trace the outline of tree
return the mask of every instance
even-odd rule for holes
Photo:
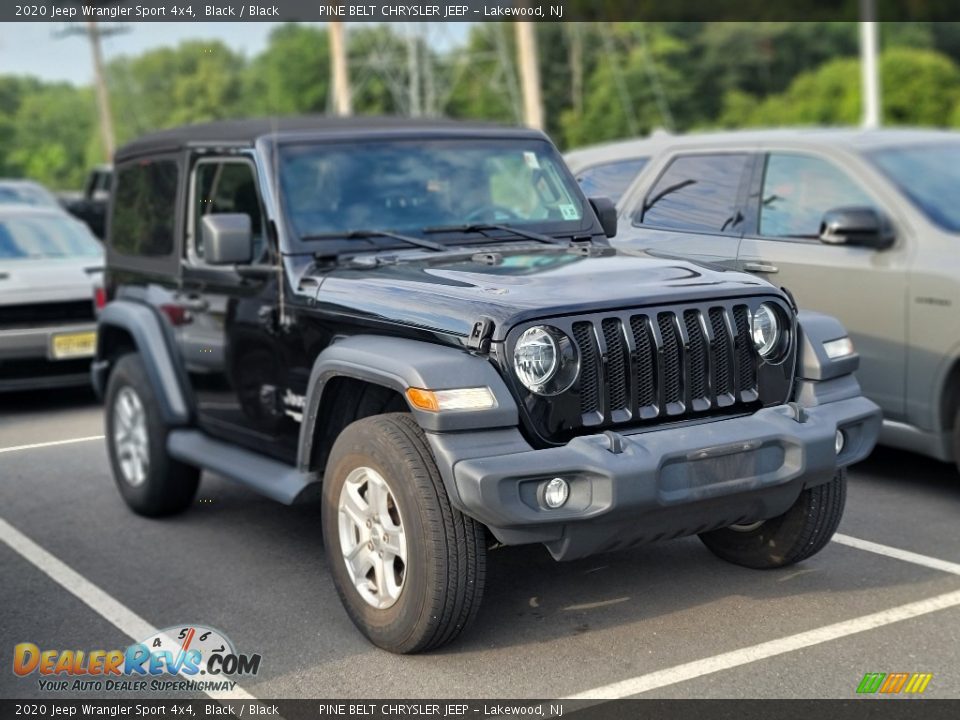
[[[242,79],[245,66],[244,58],[219,41],[189,40],[175,47],[150,50],[134,58],[119,57],[109,63],[108,76],[117,124],[118,141],[123,142],[146,132],[180,124],[201,122],[243,115],[243,88]]]
[[[740,91],[727,93],[719,124],[729,127],[748,125],[755,126],[810,125],[856,125],[861,119],[860,75],[859,60],[850,58],[829,61],[819,68],[796,77],[785,92],[760,100]],[[949,58],[935,51],[894,47],[881,54],[880,65],[883,90],[882,97],[884,123],[894,125],[923,125],[944,126],[951,123],[960,98],[960,70]]]
[[[90,88],[78,88],[66,83],[56,83],[34,89],[20,103],[12,122],[13,140],[7,158],[7,172],[11,175],[31,178],[55,188],[73,188],[82,184],[86,168],[86,148],[96,129],[93,93]]]
[[[255,115],[283,115],[303,113],[321,113],[326,110],[330,81],[330,58],[328,33],[325,29],[290,23],[278,27],[271,32],[266,49],[251,62],[245,77],[244,109]]]

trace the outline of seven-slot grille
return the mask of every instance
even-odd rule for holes
[[[749,311],[747,305],[740,304],[729,307],[720,306],[616,315],[596,320],[575,321],[572,326],[573,338],[580,351],[580,407],[582,425],[589,426],[671,417],[725,408],[758,400],[757,358],[749,334]]]

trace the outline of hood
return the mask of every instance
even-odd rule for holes
[[[621,252],[601,257],[564,250],[559,252],[543,251],[495,254],[486,262],[480,254],[468,258],[419,255],[414,259],[368,268],[339,267],[323,277],[315,298],[321,307],[366,318],[466,336],[479,318],[488,316],[496,325],[494,340],[502,340],[509,328],[519,322],[538,318],[685,302],[703,299],[779,293],[763,280],[743,273],[707,268],[683,261],[655,258],[639,253]]]
[[[0,260],[0,305],[15,305],[87,299],[92,299],[94,282],[100,279],[104,261],[101,256],[56,259],[34,259]]]

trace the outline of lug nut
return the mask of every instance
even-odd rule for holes
[[[389,540],[387,535],[385,533],[382,537],[383,542],[388,542]]]
[[[366,527],[369,528],[373,527],[372,526],[372,521],[371,519],[367,519],[366,523]]]
[[[374,548],[374,544],[372,540],[370,541],[368,541],[367,546],[369,550],[373,550]]]

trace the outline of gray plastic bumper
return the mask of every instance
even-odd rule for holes
[[[576,438],[563,447],[515,452],[518,442],[506,449],[491,437],[485,454],[482,437],[469,444],[444,434],[429,434],[436,457],[462,511],[486,524],[501,541],[508,544],[544,542],[557,559],[566,559],[776,516],[788,510],[804,488],[830,481],[838,469],[867,457],[875,443],[882,419],[876,405],[861,396],[812,407],[782,406],[764,409],[747,416],[712,421],[697,425],[620,435],[620,452],[616,452],[610,437],[604,434]],[[540,502],[543,484],[557,476],[569,482],[569,499],[560,509],[549,509]],[[835,450],[837,429],[844,431],[844,446],[839,455]]]

